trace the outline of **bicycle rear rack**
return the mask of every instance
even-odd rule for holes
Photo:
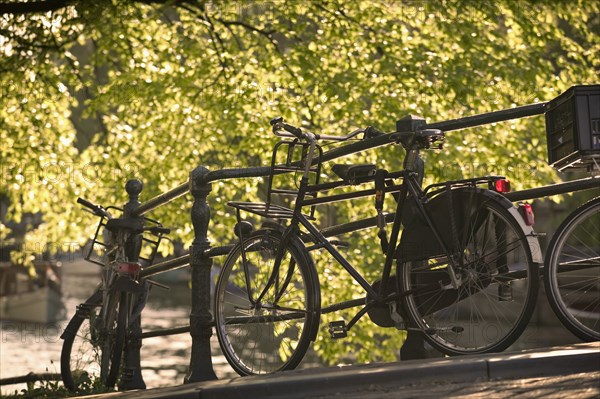
[[[495,190],[493,185],[497,180],[501,180],[506,178],[503,176],[497,176],[494,175],[490,176],[484,176],[473,178],[455,180],[432,184],[424,188],[423,192],[427,197],[431,197],[441,192],[445,191],[448,186],[453,188],[462,187],[475,187],[482,184],[487,184],[487,188],[491,190]],[[434,190],[430,192],[431,189],[436,189]]]

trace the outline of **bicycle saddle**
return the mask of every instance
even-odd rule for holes
[[[336,164],[332,167],[332,171],[339,177],[346,182],[350,184],[357,184],[360,182],[357,180],[365,179],[371,177],[375,175],[376,167],[375,165],[371,164],[345,165],[343,164]]]

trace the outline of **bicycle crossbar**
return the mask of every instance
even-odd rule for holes
[[[302,201],[302,205],[306,206],[329,203],[344,200],[360,198],[370,196],[374,196],[377,191],[374,189],[368,189],[359,191],[334,195],[320,197],[316,198],[306,199]],[[386,186],[384,190],[387,193],[393,193],[398,192],[402,189],[402,185]]]

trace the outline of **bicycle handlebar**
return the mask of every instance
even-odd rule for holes
[[[106,210],[101,206],[97,205],[94,204],[80,197],[77,199],[77,203],[78,203],[90,209],[95,215],[107,217],[108,219],[112,219],[112,215]]]
[[[156,235],[170,234],[171,229],[161,226],[163,225],[145,227],[135,218],[113,218],[109,212],[101,206],[93,204],[89,201],[79,197],[76,202],[88,208],[96,215],[105,217],[111,221],[106,226],[110,225],[113,229],[136,230],[140,232],[148,231]]]
[[[270,123],[273,128],[273,133],[278,136],[283,137],[295,137],[299,139],[318,140],[345,141],[362,133],[365,133],[365,136],[372,137],[382,134],[384,134],[371,127],[358,129],[345,136],[323,135],[312,133],[307,131],[305,132],[300,128],[294,126],[284,122],[283,117],[278,117],[271,120]]]
[[[305,136],[301,129],[293,126],[284,122],[283,117],[276,117],[269,122],[273,128],[273,133],[277,135],[282,135],[281,129],[290,133],[294,136],[299,139],[305,138]],[[290,135],[285,135],[288,136]]]

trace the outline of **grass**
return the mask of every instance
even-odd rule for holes
[[[95,394],[105,393],[113,391],[103,386],[100,382],[99,378],[91,377],[85,372],[81,372],[76,378],[76,383],[77,389],[74,391],[70,391],[63,385],[62,381],[56,380],[44,380],[28,382],[27,388],[20,391],[15,390],[13,394],[2,394],[1,399],[19,399],[58,398],[62,398]]]

